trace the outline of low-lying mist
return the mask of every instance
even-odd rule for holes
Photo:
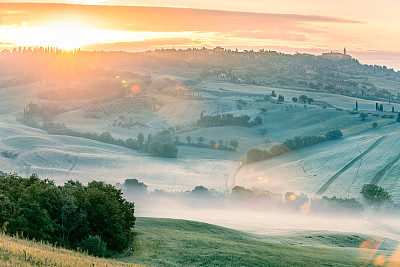
[[[199,186],[190,191],[178,192],[168,192],[161,190],[147,191],[147,186],[135,179],[127,179],[124,184],[116,185],[123,190],[123,195],[126,199],[135,203],[135,215],[139,217],[153,217],[191,220],[214,224],[256,234],[267,235],[271,238],[267,241],[274,242],[281,242],[283,236],[292,236],[295,240],[297,233],[314,232],[322,232],[327,233],[336,232],[352,234],[361,234],[400,241],[400,219],[398,207],[393,205],[384,207],[380,210],[375,210],[354,199],[346,199],[322,197],[310,197],[301,193],[288,192],[284,194],[239,187],[233,188],[231,192],[222,193]]]

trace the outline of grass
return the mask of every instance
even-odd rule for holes
[[[388,266],[398,266],[400,259],[398,252],[394,253],[387,251],[376,250],[375,242],[368,247],[368,240],[353,247],[354,244],[349,247],[324,247],[276,244],[265,242],[263,237],[205,223],[181,220],[150,218],[137,218],[135,230],[135,236],[132,256],[120,259],[124,261],[157,266],[377,266],[383,262]],[[360,244],[364,244],[364,248],[359,248]],[[390,253],[393,257],[389,259]]]
[[[118,267],[137,266],[131,263],[126,263],[113,260],[94,257],[87,255],[88,254],[60,248],[41,242],[36,242],[10,236],[0,233],[0,266],[52,266],[75,267],[84,267],[88,266],[105,267]]]

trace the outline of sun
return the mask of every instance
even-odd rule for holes
[[[120,38],[121,34],[117,31],[111,30],[87,28],[84,24],[74,23],[67,23],[52,23],[47,25],[32,27],[23,27],[2,29],[3,33],[8,34],[12,42],[19,46],[35,46],[56,47],[60,49],[67,50],[77,49],[89,44],[98,43],[106,43]]]

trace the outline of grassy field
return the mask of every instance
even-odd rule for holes
[[[399,266],[400,262],[399,253],[387,251],[376,250],[379,245],[379,241],[362,241],[355,239],[351,242],[351,236],[341,236],[342,241],[337,241],[341,247],[286,245],[268,243],[263,237],[209,224],[191,221],[167,219],[145,218],[137,218],[133,251],[132,255],[120,260],[142,264],[160,266],[381,266],[382,261],[387,266]]]
[[[138,266],[131,263],[126,263],[113,260],[100,258],[89,256],[86,254],[64,249],[54,247],[54,246],[40,242],[35,242],[0,234],[0,266],[53,266],[76,267],[83,267],[92,266],[101,267]]]

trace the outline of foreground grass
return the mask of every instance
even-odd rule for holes
[[[70,267],[80,266],[84,267],[89,266],[107,267],[117,266],[115,267],[136,266],[133,264],[125,263],[107,259],[93,257],[86,254],[65,249],[57,248],[51,245],[40,242],[35,242],[0,234],[0,266],[61,266]]]
[[[363,248],[348,247],[344,248],[334,247],[322,247],[274,244],[263,241],[262,237],[213,225],[197,222],[181,220],[149,218],[137,218],[135,230],[135,236],[132,255],[121,260],[149,265],[164,266],[384,266],[400,266],[400,258],[398,252],[389,251],[383,252],[367,246]]]

